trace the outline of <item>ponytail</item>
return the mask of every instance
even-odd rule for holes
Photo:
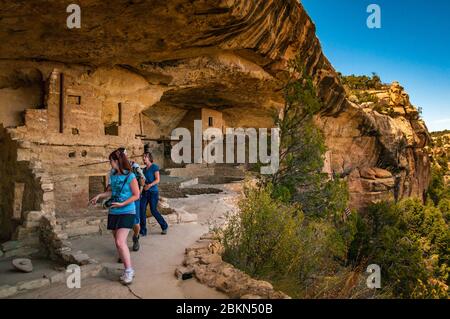
[[[131,167],[128,159],[124,152],[120,151],[120,149],[118,149],[114,151],[109,155],[109,160],[113,160],[118,161],[119,170],[121,174],[125,174],[124,172],[126,169],[129,173],[131,171]]]

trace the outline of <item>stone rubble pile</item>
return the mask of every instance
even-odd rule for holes
[[[219,241],[215,240],[213,234],[209,233],[202,236],[193,246],[186,248],[185,257],[183,265],[178,267],[175,271],[175,276],[180,279],[187,279],[193,276],[201,283],[218,290],[226,294],[231,298],[248,299],[290,299],[290,297],[282,292],[275,290],[269,282],[253,279],[248,275],[222,260],[223,247]]]

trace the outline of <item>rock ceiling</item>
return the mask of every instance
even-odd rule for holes
[[[136,0],[107,2],[102,0],[86,0],[81,2],[81,29],[68,29],[66,25],[67,14],[65,1],[29,1],[0,1],[0,60],[11,60],[55,61],[69,64],[81,64],[93,67],[121,66],[145,77],[149,83],[167,86],[169,90],[163,97],[161,103],[184,108],[206,106],[223,110],[235,106],[251,110],[277,107],[282,101],[279,82],[287,61],[298,51],[306,57],[305,63],[309,72],[315,76],[323,99],[329,107],[339,111],[344,105],[342,89],[336,80],[334,71],[322,53],[315,32],[314,26],[297,0],[213,0],[191,1],[187,0],[155,1]]]

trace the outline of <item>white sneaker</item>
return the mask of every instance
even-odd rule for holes
[[[127,285],[132,283],[133,279],[135,275],[134,269],[129,271],[124,271],[123,275],[120,278],[120,280],[122,283]]]

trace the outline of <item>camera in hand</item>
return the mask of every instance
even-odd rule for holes
[[[103,208],[108,209],[111,207],[114,202],[120,202],[120,198],[113,196],[103,203]]]

